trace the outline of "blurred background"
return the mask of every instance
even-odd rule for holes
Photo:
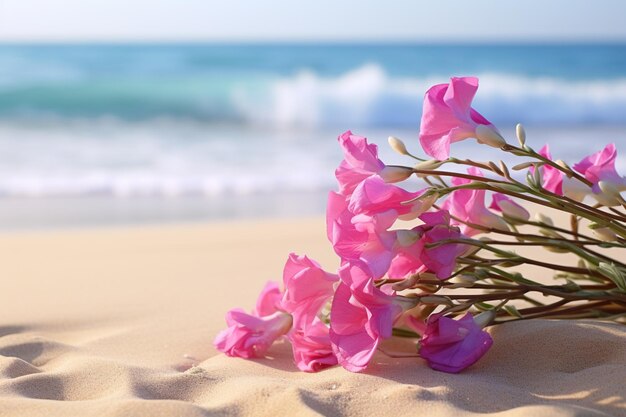
[[[444,82],[451,76],[477,75],[481,82],[474,106],[514,141],[513,128],[518,121],[526,125],[530,143],[537,149],[549,141],[556,157],[573,162],[613,141],[622,149],[618,166],[625,169],[626,135],[626,5],[623,1],[532,0],[520,3],[489,1],[399,1],[371,4],[351,0],[286,3],[277,0],[232,2],[156,0],[0,0],[0,229],[54,228],[246,218],[311,216],[323,214],[327,191],[334,187],[333,172],[341,157],[335,137],[347,128],[379,144],[385,162],[403,162],[386,147],[388,135],[400,136],[412,150],[419,152],[418,133],[423,93],[433,84]],[[494,151],[468,141],[453,146],[455,154],[481,159],[501,157]]]

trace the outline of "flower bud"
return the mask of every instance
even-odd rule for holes
[[[590,194],[592,190],[586,184],[575,178],[570,178],[566,176],[563,176],[562,189],[565,196],[575,201],[582,202],[586,196]]]
[[[396,152],[401,155],[405,155],[410,156],[410,154],[407,149],[403,141],[398,138],[393,136],[389,136],[388,138],[388,142],[391,148]]]
[[[524,162],[513,166],[512,170],[513,169],[514,171],[518,171],[520,170],[529,168],[535,164],[534,162]]]
[[[566,170],[571,171],[571,169],[563,160],[559,159],[553,161],[562,168]]]
[[[475,276],[464,274],[458,275],[448,280],[448,282],[454,284],[446,288],[470,288],[476,283],[477,279]]]
[[[486,125],[479,124],[476,128],[476,137],[479,143],[488,145],[497,148],[501,148],[507,144],[504,138],[493,127]]]
[[[434,160],[429,160],[421,162],[415,165],[414,168],[416,170],[434,170],[440,167],[444,163],[441,161],[436,160],[432,159]]]
[[[551,218],[547,216],[542,213],[538,212],[539,213],[536,213],[534,217],[534,221],[537,222],[545,224],[550,226],[554,226],[554,224]]]
[[[493,322],[496,317],[496,312],[493,310],[487,310],[475,316],[474,317],[474,321],[480,328],[484,328],[488,326]]]
[[[522,124],[518,123],[516,126],[516,135],[520,144],[520,146],[524,146],[526,142],[526,133],[524,128]]]
[[[511,201],[507,200],[500,200],[498,204],[503,214],[507,217],[514,219],[519,219],[525,221],[529,220],[530,216],[529,212],[519,205]]]
[[[599,181],[598,186],[602,192],[598,194],[593,194],[597,201],[601,204],[608,206],[618,206],[624,203],[624,200],[621,196],[622,187],[617,184],[613,182],[607,181]]]
[[[412,245],[417,242],[421,238],[420,234],[414,231],[410,230],[397,230],[396,235],[398,244],[403,247],[408,247]]]
[[[413,169],[406,167],[389,165],[391,166],[386,166],[377,174],[387,183],[393,183],[400,182],[407,179],[413,174]]]
[[[618,240],[618,237],[616,233],[609,228],[605,227],[601,227],[603,228],[596,228],[592,229],[593,232],[597,237],[606,242],[613,242]]]

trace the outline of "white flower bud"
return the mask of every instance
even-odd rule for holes
[[[606,242],[613,242],[618,240],[617,237],[618,237],[616,233],[609,228],[605,227],[602,228],[598,228],[592,229],[593,232],[597,237]]]
[[[397,230],[396,234],[397,238],[398,244],[403,247],[408,247],[412,245],[417,242],[421,238],[420,234],[414,231],[410,230]]]
[[[562,189],[565,196],[578,202],[582,202],[586,196],[590,194],[592,191],[586,184],[575,178],[570,178],[566,176],[563,176]]]
[[[385,182],[389,183],[393,183],[400,182],[407,179],[413,174],[413,169],[406,167],[389,165],[382,169],[378,174]]]
[[[516,135],[520,144],[520,146],[524,146],[526,142],[526,133],[524,128],[522,124],[518,123],[516,126]]]
[[[476,138],[479,143],[488,145],[497,148],[501,148],[507,144],[505,140],[494,128],[489,125],[485,125],[479,124],[476,128],[475,132],[476,134]]]
[[[475,316],[474,317],[474,321],[480,328],[484,328],[488,326],[493,322],[496,317],[496,312],[493,310],[487,310]]]
[[[515,219],[520,219],[525,221],[529,220],[530,214],[525,209],[518,205],[510,201],[506,200],[502,200],[497,203],[505,216]]]
[[[535,214],[534,219],[535,222],[542,223],[550,226],[554,226],[554,223],[552,219],[542,213],[539,212]]]
[[[393,136],[389,136],[388,138],[388,142],[391,148],[396,152],[401,155],[405,155],[410,156],[410,155],[403,141],[398,138]]]
[[[463,275],[458,275],[448,280],[448,282],[454,284],[446,288],[470,288],[474,285],[477,280],[477,278],[471,275],[461,274]]]
[[[415,165],[414,168],[416,170],[433,171],[440,167],[443,163],[444,162],[440,161],[432,159],[433,160],[429,160],[421,162]],[[422,178],[428,175],[429,174],[418,174],[420,173],[416,174],[418,177]]]
[[[602,192],[597,194],[594,193],[593,195],[598,202],[606,206],[618,206],[624,203],[624,200],[621,196],[620,192],[623,191],[623,185],[608,181],[601,181],[597,184]]]

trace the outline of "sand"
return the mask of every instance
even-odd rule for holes
[[[0,238],[0,416],[134,416],[291,415],[466,416],[626,416],[626,326],[589,320],[575,322],[545,320],[511,323],[493,329],[494,346],[482,360],[459,376],[431,371],[419,358],[392,359],[379,352],[368,371],[357,375],[337,367],[313,375],[298,372],[292,362],[289,346],[280,343],[270,350],[271,358],[252,361],[228,358],[214,350],[211,340],[224,325],[225,310],[238,306],[249,309],[266,279],[278,279],[288,252],[307,253],[331,270],[338,263],[325,239],[323,219],[309,219],[144,227],[73,231],[5,233]],[[386,343],[385,349],[409,353],[413,345],[403,341]]]

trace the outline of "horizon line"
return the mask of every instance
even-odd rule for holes
[[[361,38],[349,39],[279,39],[275,38],[255,39],[182,38],[178,39],[170,38],[156,38],[152,39],[142,38],[131,38],[125,39],[109,38],[73,39],[68,38],[48,39],[0,39],[0,45],[51,45],[186,45],[320,45],[391,45],[449,46],[466,45],[474,46],[485,45],[493,46],[504,45],[547,45],[599,45],[626,44],[626,38],[558,38],[546,39],[531,37],[533,38],[524,38],[494,39],[490,38],[458,39],[451,38],[429,39],[412,39],[406,38],[384,39],[365,39]]]

